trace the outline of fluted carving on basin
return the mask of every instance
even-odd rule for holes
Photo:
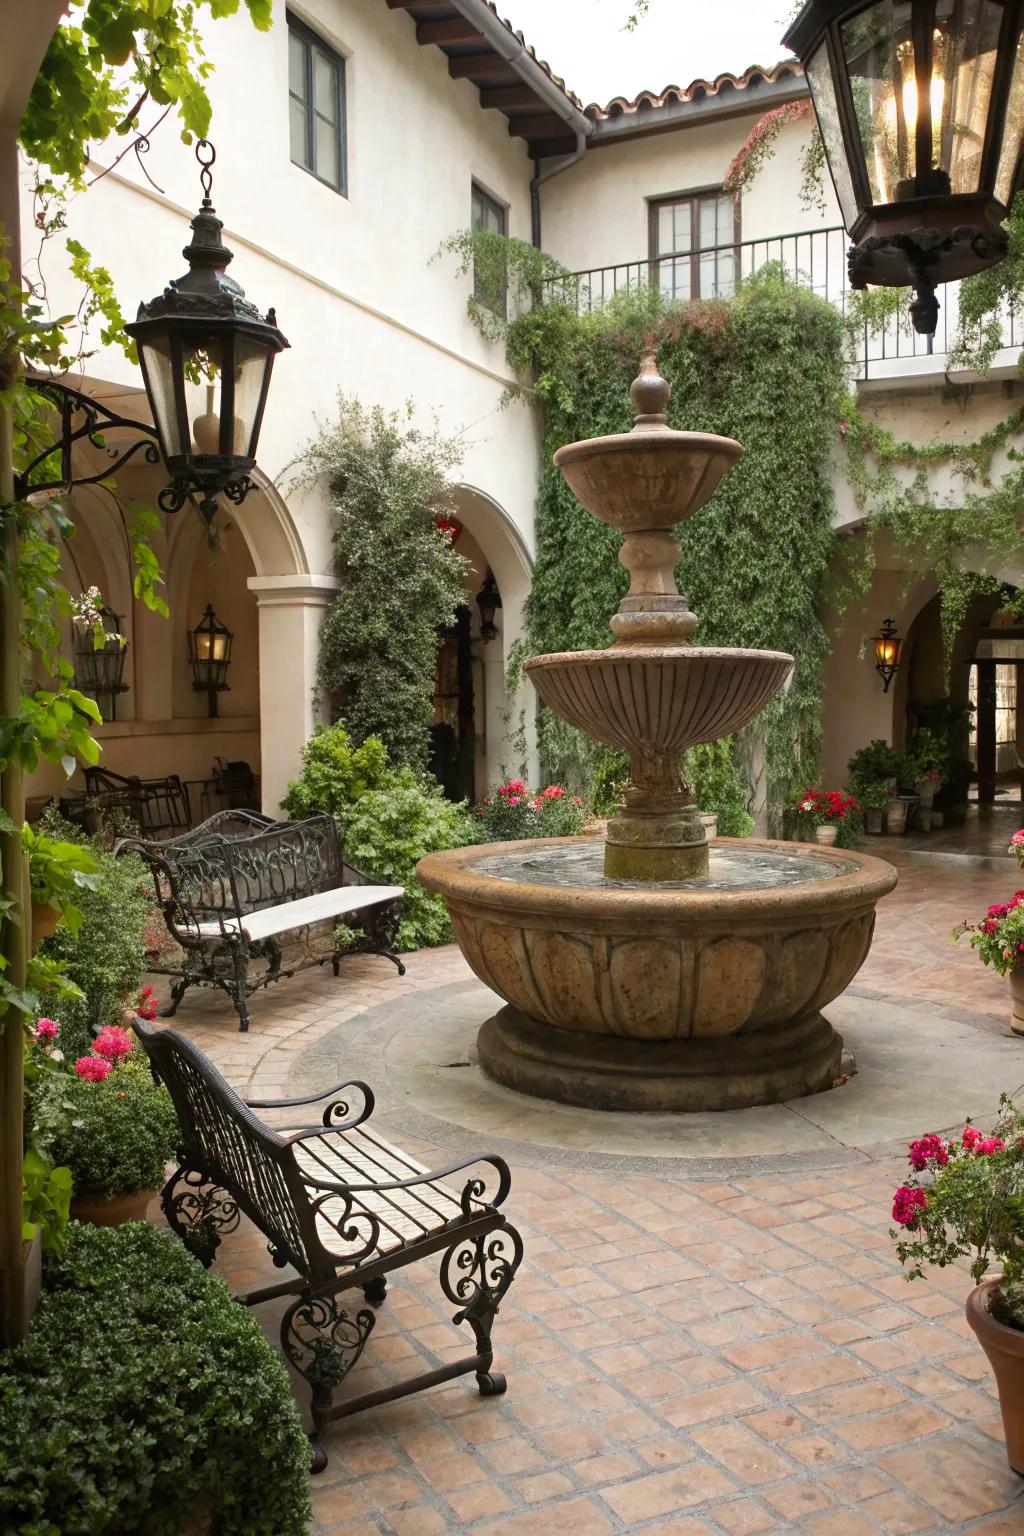
[[[567,445],[555,452],[554,461],[576,498],[593,516],[625,532],[670,529],[692,517],[710,498],[726,474],[743,455],[743,447],[733,440],[709,434],[663,430],[647,433],[639,444],[634,434],[620,434]]]
[[[532,658],[525,667],[544,704],[576,728],[606,744],[632,751],[646,749],[663,754],[677,754],[694,744],[711,741],[744,727],[778,691],[792,666],[792,658],[782,653],[704,648],[687,646],[650,648],[614,646],[605,651],[561,654]]]

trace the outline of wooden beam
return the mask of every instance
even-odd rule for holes
[[[451,0],[387,0],[388,8],[409,10],[414,9],[447,10],[452,8]]]
[[[424,22],[417,25],[417,40],[421,45],[472,44],[482,47],[486,45],[486,38],[461,15],[453,18]]]
[[[532,109],[538,111],[546,110],[543,103],[530,87],[524,84],[509,86],[483,88],[480,93],[481,105],[485,108],[493,108],[502,110],[513,109]]]
[[[508,130],[510,136],[525,138],[530,140],[563,136],[567,127],[563,119],[555,113],[544,113],[518,116],[510,119]]]
[[[496,52],[491,51],[468,55],[456,56],[449,59],[449,76],[454,79],[471,78],[485,78],[515,73],[513,67]]]

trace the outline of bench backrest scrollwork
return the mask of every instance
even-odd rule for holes
[[[157,1030],[141,1019],[133,1024],[156,1076],[165,1084],[174,1103],[179,1122],[182,1169],[196,1173],[208,1185],[221,1185],[267,1238],[277,1263],[287,1263],[317,1281],[334,1274],[337,1262],[325,1251],[317,1233],[314,1213],[291,1147],[283,1138],[253,1114],[207,1058],[189,1039],[172,1030]],[[194,1191],[185,1183],[182,1198],[202,1202],[202,1191],[198,1178]],[[199,1207],[195,1205],[185,1218],[194,1220]]]

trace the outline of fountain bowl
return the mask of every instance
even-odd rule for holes
[[[556,451],[553,458],[577,500],[596,517],[626,534],[657,529],[669,530],[693,516],[710,498],[726,474],[743,455],[743,447],[735,440],[711,434],[661,429],[657,431],[637,431],[594,438],[566,445]]]
[[[877,901],[896,886],[896,870],[870,855],[794,843],[722,839],[712,843],[712,877],[669,886],[609,881],[597,875],[573,882],[569,866],[579,862],[600,870],[602,840],[593,837],[492,844],[430,854],[417,867],[422,884],[445,897],[459,947],[477,977],[506,1002],[479,1031],[478,1050],[483,1071],[505,1086],[545,1098],[599,1109],[659,1111],[722,1110],[783,1101],[829,1088],[840,1074],[843,1041],[820,1012],[850,984],[869,951]],[[732,887],[714,875],[724,865],[744,876],[764,866],[765,881]],[[566,863],[566,876],[537,877],[536,864]]]
[[[712,741],[741,729],[777,694],[793,667],[793,656],[777,652],[674,645],[653,647],[618,643],[604,650],[536,656],[525,663],[525,669],[545,705],[586,735],[629,751],[641,749],[677,754],[696,744]]]

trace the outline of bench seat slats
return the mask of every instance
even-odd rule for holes
[[[403,1180],[428,1172],[426,1168],[380,1136],[357,1129],[346,1132],[333,1131],[295,1143],[296,1162],[309,1178],[352,1184],[381,1183]],[[376,1249],[382,1256],[435,1232],[463,1214],[459,1193],[438,1180],[412,1189],[360,1191],[354,1198],[352,1215],[360,1210],[369,1212],[380,1222],[380,1231]],[[323,1245],[337,1253],[344,1253],[345,1242],[332,1222],[342,1223],[345,1207],[342,1198],[327,1198],[316,1220]],[[351,1246],[361,1248],[365,1240],[365,1227],[357,1226],[358,1235]]]
[[[223,921],[209,920],[198,923],[198,932],[204,938],[216,938],[224,932],[242,932],[249,942],[257,942],[276,935],[381,903],[401,899],[405,893],[402,887],[352,884],[248,913],[241,919],[225,914]]]

